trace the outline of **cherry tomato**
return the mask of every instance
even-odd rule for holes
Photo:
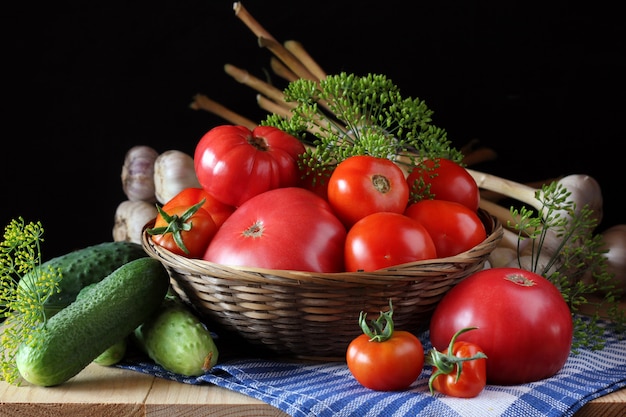
[[[378,319],[372,322],[372,328],[367,327],[366,316],[362,311],[359,318],[359,323],[364,333],[352,340],[347,349],[346,356],[347,365],[351,373],[360,384],[369,389],[380,391],[394,391],[406,389],[418,378],[422,371],[424,363],[424,351],[420,340],[410,332],[393,330],[392,311],[391,306],[389,312],[381,312]]]
[[[436,258],[437,254],[435,244],[425,227],[415,220],[402,214],[387,212],[379,212],[364,217],[351,227],[346,236],[345,251],[345,263],[346,271],[372,271],[404,263]]]
[[[200,207],[205,202],[201,201],[194,206],[176,206],[168,208],[167,212],[160,208],[153,228],[147,230],[154,242],[160,246],[176,254],[190,258],[201,258],[210,242],[218,229],[210,213]]]
[[[473,343],[481,347],[487,356],[487,383],[505,385],[533,382],[552,376],[562,368],[570,354],[573,332],[573,322],[570,310],[559,290],[546,278],[527,270],[515,268],[493,268],[479,271],[470,275],[451,289],[438,304],[431,317],[430,336],[434,348],[442,350],[459,328],[476,327],[478,329],[459,335],[458,340]]]
[[[208,193],[202,188],[190,187],[182,190],[162,206],[163,210],[167,212],[173,207],[180,206],[193,206],[202,200],[206,201],[201,207],[210,213],[218,229],[230,215],[234,211],[235,207],[223,203]]]
[[[261,193],[275,188],[295,186],[299,180],[298,158],[305,150],[304,145],[296,138],[273,126],[258,126],[252,131],[245,126],[223,125],[209,130],[197,143],[194,155],[194,167],[200,185],[210,194],[223,203],[237,207],[250,198]]]
[[[406,180],[410,189],[412,202],[433,198],[439,200],[455,201],[464,205],[474,211],[478,210],[480,198],[480,192],[476,182],[466,169],[453,161],[443,158],[431,160],[425,160],[422,165],[415,167],[409,174]],[[429,192],[426,188],[430,186]],[[417,198],[414,196],[422,196]]]
[[[253,197],[235,210],[218,231],[207,248],[204,258],[209,261],[226,265],[320,272],[339,272],[343,270],[343,249],[347,230],[335,215],[327,202],[313,192],[297,187],[289,187],[271,190]]]
[[[436,248],[438,257],[446,257],[453,256],[466,251],[486,240],[486,229],[476,212],[459,203],[443,200],[422,200],[410,205],[404,214],[421,223],[429,233],[433,240]]]
[[[480,394],[486,385],[486,361],[487,357],[478,345],[463,341],[456,341],[458,335],[476,328],[465,328],[457,332],[452,338],[448,347],[442,353],[432,348],[424,361],[433,366],[431,377],[429,379],[429,386],[431,393],[435,390],[447,395],[462,398],[473,398]]]
[[[393,162],[385,158],[379,158],[371,156],[360,155],[350,157],[339,163],[328,180],[328,200],[337,215],[348,228],[365,216],[377,212],[388,212],[403,213],[408,203],[409,189],[402,170]]]

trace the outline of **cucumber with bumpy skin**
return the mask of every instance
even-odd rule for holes
[[[38,267],[23,276],[18,285],[23,288],[35,282],[37,271],[42,268],[49,268],[60,269],[62,276],[59,283],[60,291],[51,295],[44,303],[44,307],[47,317],[50,317],[73,302],[84,287],[100,281],[121,266],[133,260],[148,256],[140,244],[124,241],[106,242],[73,251],[51,259],[43,263]]]
[[[158,261],[148,256],[126,263],[89,289],[88,296],[81,297],[52,317],[33,333],[33,337],[19,346],[16,355],[16,365],[23,379],[32,384],[42,386],[52,386],[61,384],[76,375],[107,349],[127,336],[156,311],[163,301],[169,287],[169,276],[164,266]]]
[[[187,376],[199,376],[212,368],[218,362],[218,350],[210,332],[197,316],[179,300],[170,294],[162,304],[160,309],[134,331],[134,342],[154,361],[168,371]]]

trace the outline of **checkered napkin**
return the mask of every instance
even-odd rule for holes
[[[598,397],[626,387],[626,339],[619,337],[605,325],[606,346],[601,350],[579,349],[577,354],[571,354],[561,371],[554,376],[537,382],[512,386],[488,385],[480,395],[471,399],[452,398],[438,393],[430,394],[427,383],[431,372],[428,365],[409,389],[399,392],[377,392],[362,387],[351,375],[345,363],[341,362],[323,363],[307,363],[260,359],[243,359],[231,360],[217,365],[209,372],[201,376],[191,378],[171,373],[149,361],[127,361],[119,363],[118,367],[154,375],[158,377],[190,384],[200,384],[211,383],[259,399],[295,417],[316,416],[326,417],[405,416],[469,417],[474,416],[571,416],[586,403]],[[419,336],[426,350],[431,348],[427,332]]]

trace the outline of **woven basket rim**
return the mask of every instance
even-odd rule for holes
[[[480,208],[478,212],[486,228],[488,234],[485,240],[467,251],[451,257],[424,260],[402,264],[374,271],[342,272],[316,272],[289,270],[280,270],[263,268],[217,264],[207,260],[183,257],[161,247],[153,242],[146,230],[154,224],[155,218],[145,225],[142,234],[142,246],[148,255],[159,260],[167,266],[193,274],[212,276],[211,271],[219,270],[231,275],[237,275],[237,280],[247,281],[259,283],[265,282],[272,277],[277,277],[284,281],[293,279],[294,283],[317,281],[361,282],[365,284],[393,282],[399,280],[414,280],[416,276],[432,275],[437,276],[449,270],[454,273],[463,264],[471,265],[482,259],[496,247],[503,235],[503,228],[501,222],[494,216]]]

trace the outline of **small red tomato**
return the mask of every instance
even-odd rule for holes
[[[162,209],[167,213],[172,207],[181,206],[186,206],[190,207],[205,199],[205,203],[201,207],[210,213],[218,228],[222,225],[225,220],[232,214],[235,209],[235,207],[223,203],[208,193],[202,188],[190,187],[182,190],[163,205]]]
[[[210,213],[200,207],[204,202],[202,201],[197,204],[192,206],[177,206],[169,208],[167,213],[160,207],[153,228],[147,230],[154,242],[160,246],[176,254],[190,258],[202,258],[208,245],[216,233],[218,229]]]
[[[347,349],[346,356],[347,365],[351,373],[360,384],[369,389],[380,391],[394,391],[406,389],[418,378],[422,371],[424,363],[424,351],[420,340],[410,332],[393,330],[392,310],[386,312],[381,312],[379,318],[373,322],[370,330],[366,321],[366,315],[362,312],[359,318],[359,323],[364,333],[352,340]]]
[[[403,213],[408,203],[409,189],[403,171],[393,162],[389,159],[363,155],[350,157],[339,163],[328,180],[328,200],[338,217],[348,228],[367,215],[379,212],[388,212]]]
[[[431,349],[426,359],[427,363],[433,366],[432,373],[429,379],[429,386],[431,393],[435,390],[447,395],[462,398],[473,398],[480,394],[486,385],[486,361],[487,357],[479,346],[473,343],[455,340],[459,335],[475,328],[464,328],[456,333],[452,338],[448,347],[443,352],[439,352],[435,348]]]
[[[471,249],[486,239],[486,229],[476,212],[459,203],[443,200],[422,200],[410,205],[404,214],[421,223],[429,233],[435,244],[438,257],[446,257],[453,256]]]
[[[480,198],[480,192],[477,183],[464,167],[448,159],[442,158],[432,160],[425,160],[422,165],[415,167],[409,174],[406,180],[409,186],[412,196],[415,194],[421,197],[415,200],[433,198],[439,200],[455,201],[464,205],[474,211],[478,210]],[[430,186],[429,194],[426,189],[428,185]]]
[[[367,216],[358,221],[347,233],[345,245],[345,263],[346,271],[372,271],[405,263],[428,259],[432,259],[437,257],[436,247],[426,228],[417,221],[402,214],[386,212],[379,212]]]

